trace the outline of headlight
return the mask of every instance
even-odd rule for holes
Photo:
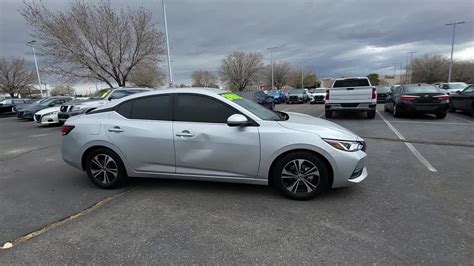
[[[364,142],[356,141],[334,140],[336,139],[322,139],[326,142],[333,147],[340,150],[351,152],[362,150],[365,150],[365,144]]]
[[[43,115],[43,116],[56,115],[58,114],[58,111],[53,111],[55,112],[50,112]]]

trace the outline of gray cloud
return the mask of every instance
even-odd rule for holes
[[[170,40],[175,78],[176,82],[189,82],[191,71],[200,68],[216,71],[221,59],[234,50],[263,52],[269,62],[269,54],[265,48],[276,45],[284,46],[273,53],[275,60],[284,60],[295,66],[316,70],[319,76],[362,75],[375,71],[391,73],[389,67],[397,63],[406,63],[406,51],[417,51],[416,56],[433,53],[449,54],[451,42],[451,28],[443,25],[451,21],[464,20],[468,23],[458,27],[456,38],[456,55],[474,59],[474,38],[473,29],[474,3],[470,0],[441,1],[437,0],[365,1],[241,0],[168,0],[167,5]],[[21,0],[2,0],[0,4],[1,13],[0,24],[0,56],[28,56],[28,49],[24,44],[28,39],[28,30],[21,16],[17,11],[21,6]],[[125,4],[135,6],[141,5],[152,11],[157,22],[163,28],[161,1],[153,0],[135,1],[113,0],[113,4],[118,6]],[[66,5],[65,1],[53,0],[44,0],[45,5],[52,8],[62,8]]]

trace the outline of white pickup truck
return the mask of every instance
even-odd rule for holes
[[[377,96],[376,88],[372,86],[368,78],[366,77],[352,77],[348,78],[339,78],[335,80],[331,88],[327,90],[326,94],[325,109],[325,117],[330,119],[333,115],[333,112],[340,111],[356,111],[367,112],[367,118],[372,119],[375,117]]]

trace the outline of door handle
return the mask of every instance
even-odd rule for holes
[[[110,132],[114,132],[119,133],[125,131],[118,126],[114,126],[113,128],[109,128],[108,131]]]
[[[194,134],[189,132],[188,130],[184,130],[184,131],[177,133],[176,132],[176,136],[181,137],[194,137]]]

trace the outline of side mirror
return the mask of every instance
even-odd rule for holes
[[[240,114],[232,114],[227,120],[227,122],[228,126],[233,127],[239,127],[247,125],[248,121],[246,117]]]

